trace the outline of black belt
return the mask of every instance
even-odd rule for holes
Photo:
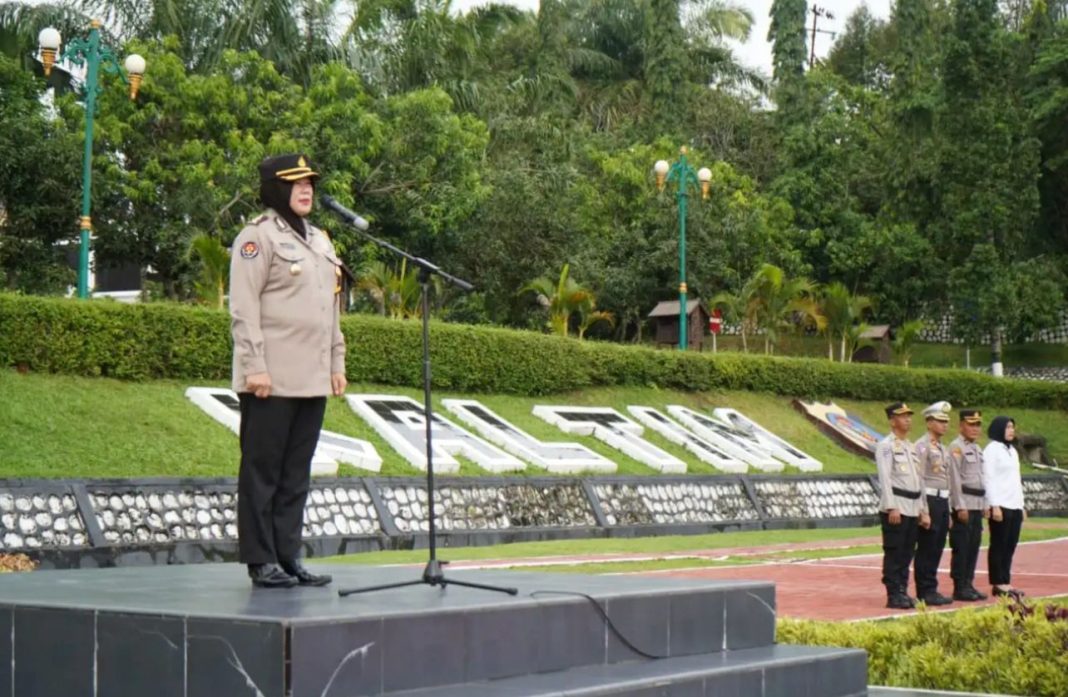
[[[974,496],[981,497],[985,496],[985,489],[979,488],[974,488],[962,485],[962,493]]]
[[[893,494],[909,499],[915,500],[920,498],[922,492],[916,491],[911,491],[899,488],[900,487],[892,487]]]

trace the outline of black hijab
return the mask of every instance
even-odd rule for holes
[[[990,423],[987,434],[990,439],[1001,443],[1011,448],[1012,443],[1011,441],[1006,440],[1006,430],[1009,423],[1012,423],[1015,427],[1015,421],[1011,417],[1005,416],[997,416]]]
[[[297,234],[306,239],[307,233],[303,217],[296,214],[290,207],[291,194],[294,183],[275,178],[260,182],[260,199],[263,204],[277,212],[290,226]],[[311,181],[314,188],[315,182],[313,177]]]

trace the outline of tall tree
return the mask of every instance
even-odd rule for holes
[[[686,61],[685,38],[679,18],[679,0],[647,0],[644,37],[645,55],[644,75],[645,81],[644,96],[648,103],[649,123],[657,136],[675,133],[679,128],[687,111],[686,101],[689,95],[685,87],[684,75],[688,72]]]
[[[978,325],[990,333],[994,365],[999,371],[1002,336],[1014,316],[1027,310],[1011,303],[1013,263],[1028,257],[1029,237],[1038,213],[1038,187],[1039,143],[1032,137],[1019,100],[1019,86],[1012,71],[1008,37],[998,21],[996,0],[954,0],[954,29],[948,38],[943,68],[944,104],[940,120],[942,135],[941,189],[942,215],[934,236],[941,252],[957,267],[955,309],[959,320],[969,312],[962,304],[967,294],[960,293],[961,269],[976,271],[991,288],[976,313]],[[1045,304],[1056,304],[1055,297]]]
[[[40,98],[44,85],[17,62],[0,54],[0,164],[0,288],[40,293],[60,293],[75,279],[65,262],[64,242],[74,239],[77,233],[76,219],[78,208],[81,139],[78,132],[63,122],[49,119]]]
[[[830,69],[853,84],[877,88],[885,72],[885,59],[886,23],[872,15],[866,4],[861,4],[847,19],[844,32],[835,42],[825,62]]]
[[[883,179],[885,183],[884,211],[892,221],[913,225],[924,232],[937,212],[938,149],[935,122],[940,100],[941,42],[939,37],[946,28],[942,26],[945,20],[931,0],[899,0],[894,5],[891,22],[893,41],[888,59],[890,74],[882,126],[887,131],[879,159],[884,162]]]
[[[773,0],[770,12],[771,22],[766,40],[772,42],[773,68],[773,76],[776,88],[775,95],[780,112],[789,113],[799,94],[803,82],[804,68],[807,56],[805,25],[807,13],[807,0]]]

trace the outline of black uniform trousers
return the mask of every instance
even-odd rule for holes
[[[918,524],[918,517],[901,515],[901,522],[897,525],[890,525],[887,512],[880,513],[883,547],[883,570],[882,581],[887,590],[888,596],[907,595],[909,572],[915,549]]]
[[[974,577],[982,536],[983,510],[968,510],[968,523],[963,523],[954,515],[949,533],[950,545],[952,550],[951,565],[951,576],[953,580],[955,590],[963,590],[974,587]]]
[[[310,486],[311,462],[322,426],[326,403],[326,397],[296,398],[272,396],[261,400],[250,393],[240,393],[240,420],[241,460],[238,487],[239,560],[247,565],[296,560],[300,557],[304,508]]]
[[[948,499],[927,495],[927,501],[931,523],[929,529],[918,528],[914,572],[917,597],[921,599],[936,592],[938,587],[937,572],[947,539],[949,520],[949,512]]]
[[[1014,554],[1019,538],[1022,523],[1023,513],[1022,509],[1010,509],[1002,507],[1003,520],[999,523],[991,519],[990,524],[990,542],[988,550],[988,566],[991,585],[1005,585],[1011,583],[1011,568]]]

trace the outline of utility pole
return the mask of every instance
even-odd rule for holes
[[[817,5],[813,4],[811,9],[813,20],[811,32],[809,69],[813,69],[815,58],[815,41],[817,33],[829,34],[834,39],[836,32],[825,30],[821,30],[817,28],[817,21],[820,16],[832,21],[835,17],[830,11]]]

